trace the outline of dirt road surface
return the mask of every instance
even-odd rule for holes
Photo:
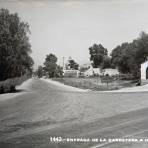
[[[92,141],[93,138],[98,139],[103,138],[107,139],[112,138],[139,138],[141,137],[148,138],[148,92],[122,92],[116,93],[110,92],[106,93],[102,92],[85,91],[69,89],[66,87],[59,86],[53,83],[38,79],[30,79],[24,83],[20,88],[19,86],[20,91],[16,94],[6,94],[0,95],[0,148],[71,148],[84,148],[91,147],[96,148],[100,147],[113,148],[123,148],[127,147],[136,148],[148,148],[148,143],[145,142],[141,143],[130,142],[126,143],[120,142],[112,143],[96,141]],[[59,142],[51,141],[55,137],[59,137]],[[77,141],[71,142],[75,139],[77,140],[81,139],[90,141]]]

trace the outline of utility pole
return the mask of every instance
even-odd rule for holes
[[[63,71],[65,68],[65,62],[64,64],[65,57],[63,57]]]

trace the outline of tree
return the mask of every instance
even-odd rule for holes
[[[40,79],[43,75],[43,67],[42,66],[38,66],[38,68],[36,72],[37,75]]]
[[[29,42],[29,38],[28,35],[30,34],[29,25],[21,20],[18,16],[17,13],[11,15],[7,9],[0,9],[0,80],[6,80],[7,78],[11,78],[20,76],[24,74],[28,71],[32,72],[33,61],[31,57],[29,55],[31,52],[31,46]]]
[[[118,46],[114,49],[113,50],[111,54],[112,59],[111,60],[113,64],[117,67],[118,67],[118,70],[122,73],[130,73],[129,63],[128,63],[130,56],[129,58],[129,54],[127,54],[127,50],[129,46],[129,45],[128,43],[124,43],[120,46]]]
[[[92,64],[92,65],[95,69],[96,68],[100,66],[101,66],[101,65],[103,62],[105,58],[108,54],[108,52],[106,48],[104,48],[100,43],[99,45],[95,44],[91,47],[89,47],[90,59],[90,61],[94,62]]]
[[[50,53],[52,54],[46,55],[46,56],[43,69],[44,69],[45,72],[48,77],[60,77],[61,76],[63,72],[62,73],[62,68],[58,65],[57,64],[57,58],[54,54]]]
[[[84,72],[88,70],[90,67],[82,66],[80,68],[80,72]]]
[[[144,33],[146,32],[141,32],[139,36],[140,37],[135,40],[134,39],[132,43],[135,50],[135,58],[137,62],[137,64],[140,64],[146,61],[147,60],[148,52],[148,34]]]
[[[120,72],[124,73],[128,73],[132,74],[135,78],[140,78],[140,65],[147,60],[148,52],[148,34],[144,33],[146,32],[141,32],[139,37],[131,42],[132,43],[124,43],[118,46],[114,49],[113,50],[111,54],[112,59],[111,60],[115,66],[117,66]]]
[[[101,66],[102,69],[109,68],[114,68],[114,67],[111,62],[111,58],[107,56],[106,59],[105,57]]]
[[[61,77],[63,74],[63,68],[61,66],[57,65],[55,71],[55,77]]]
[[[68,63],[68,67],[71,69],[78,70],[79,66],[79,64],[78,64],[70,57],[69,56]]]

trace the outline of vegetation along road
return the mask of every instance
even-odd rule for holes
[[[147,118],[148,110],[148,105],[147,92],[128,93],[113,93],[109,92],[107,93],[103,92],[87,91],[89,92],[72,90],[65,87],[59,86],[53,83],[47,82],[43,80],[37,79],[29,79],[23,87],[19,87],[23,90],[23,93],[19,92],[19,95],[13,95],[12,99],[0,99],[0,147],[6,148],[10,147],[21,148],[48,148],[46,147],[52,148],[56,147],[63,148],[69,147],[75,148],[79,148],[96,147],[115,147],[116,143],[112,143],[96,142],[70,142],[66,141],[60,142],[55,142],[51,141],[51,137],[71,138],[71,140],[74,138],[81,138],[85,139],[98,138],[119,138],[128,136],[132,137],[139,136],[148,136],[148,116]],[[139,143],[118,143],[118,146],[125,147],[130,144],[130,147],[138,147]],[[140,147],[147,147],[146,143],[141,143]],[[5,97],[5,94],[0,96],[0,98]]]

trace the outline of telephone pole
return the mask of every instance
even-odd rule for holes
[[[65,57],[63,57],[63,71],[65,68],[65,62],[64,64],[65,60]]]

